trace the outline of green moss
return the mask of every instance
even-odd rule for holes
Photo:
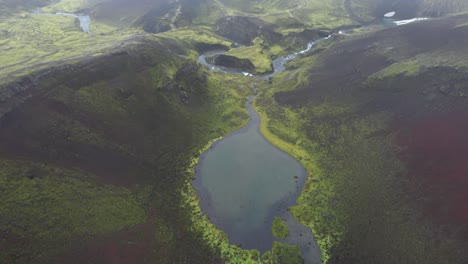
[[[255,38],[253,46],[247,46],[233,49],[229,50],[226,54],[232,56],[242,59],[248,59],[255,65],[256,73],[260,74],[270,72],[273,70],[272,66],[272,62],[270,56],[270,54],[263,44],[263,40],[259,38]]]
[[[146,214],[144,209],[136,198],[134,193],[125,188],[97,184],[93,175],[86,174],[80,171],[63,169],[42,164],[1,160],[0,165],[0,205],[2,212],[0,219],[0,232],[12,233],[19,237],[31,239],[36,247],[31,250],[41,250],[45,255],[61,250],[65,240],[82,235],[99,235],[120,230],[146,221]],[[12,249],[8,247],[0,259],[8,259],[8,255]],[[21,255],[32,249],[25,248]],[[56,247],[47,247],[46,241],[50,244]]]
[[[313,82],[308,76],[312,70],[320,73],[335,70],[331,68],[321,68],[320,63],[326,63],[327,55],[331,54],[325,53],[292,61],[293,69],[275,76],[270,84],[259,86],[261,92],[255,103],[256,110],[260,113],[262,121],[261,131],[271,143],[289,153],[302,163],[310,175],[295,206],[289,209],[295,219],[311,228],[322,252],[322,261],[325,263],[334,257],[358,263],[375,263],[376,258],[382,263],[397,263],[399,257],[410,263],[420,263],[431,262],[430,258],[452,258],[451,254],[441,254],[429,231],[432,227],[430,223],[418,220],[419,212],[413,208],[413,201],[405,200],[404,185],[405,166],[399,158],[394,136],[389,128],[392,123],[393,114],[385,111],[373,111],[368,109],[371,94],[366,92],[341,94],[325,91],[318,92],[321,98],[317,99],[314,95]],[[396,83],[403,78],[413,78],[424,71],[424,65],[428,66],[435,62],[429,58],[438,58],[442,53],[438,50],[430,55],[426,54],[416,55],[414,59],[398,62],[371,77],[376,79],[382,73],[388,83]],[[301,101],[301,105],[295,104],[291,96],[298,95],[310,96],[310,100]],[[368,81],[356,85],[355,89],[370,89],[372,84]],[[445,63],[453,65],[457,60],[449,56]],[[284,98],[288,99],[288,104],[279,104]],[[383,49],[379,49],[382,55],[389,56]],[[428,257],[428,252],[439,252]],[[361,254],[363,248],[368,248],[365,254]],[[455,245],[450,252],[457,252]],[[447,248],[453,247],[445,242]],[[459,57],[465,58],[459,51]],[[396,85],[390,89],[399,89]]]
[[[285,222],[281,218],[275,217],[272,226],[272,231],[273,235],[277,238],[286,238],[289,234],[289,230]]]
[[[265,253],[262,257],[263,262],[267,264],[303,264],[304,260],[299,247],[285,244],[275,241],[274,240],[272,250]]]
[[[3,217],[12,217],[8,222],[16,222],[18,227],[27,227],[28,235],[37,235],[42,238],[62,237],[67,235],[83,233],[101,233],[108,232],[141,222],[145,220],[145,214],[129,190],[117,187],[99,185],[92,182],[93,177],[78,171],[64,170],[39,164],[1,161],[1,183],[3,189],[1,202],[3,210]],[[21,230],[11,226],[19,234],[23,234]],[[37,219],[31,224],[30,219]]]
[[[103,239],[122,229],[139,229],[131,226],[147,220],[152,227],[146,232],[155,232],[148,240],[156,246],[151,257],[158,259],[158,263],[174,263],[189,258],[196,263],[206,263],[221,256],[229,263],[258,263],[259,255],[258,251],[244,251],[230,244],[225,236],[213,225],[207,229],[208,219],[200,220],[201,213],[193,188],[191,195],[192,203],[189,208],[181,191],[194,175],[186,172],[192,158],[211,139],[225,135],[245,125],[249,118],[245,105],[245,98],[252,93],[249,79],[209,71],[198,67],[192,58],[191,43],[167,38],[149,37],[142,43],[123,47],[123,55],[98,57],[75,70],[72,75],[59,71],[38,82],[38,88],[45,97],[37,104],[23,104],[14,113],[14,122],[21,122],[21,126],[10,125],[10,130],[27,143],[19,151],[23,160],[33,160],[44,164],[59,163],[65,169],[57,169],[55,173],[43,173],[31,180],[24,176],[15,179],[15,170],[29,165],[12,165],[11,172],[1,176],[2,199],[1,206],[7,210],[7,217],[0,216],[1,233],[6,230],[13,236],[28,237],[28,248],[18,248],[12,245],[0,259],[12,264],[10,257],[19,254],[19,260],[30,259],[47,260],[56,256],[78,236],[84,244]],[[97,181],[124,184],[127,188],[98,184]],[[21,208],[21,200],[28,202]],[[33,196],[42,198],[36,201]],[[114,169],[123,166],[123,170]]]
[[[417,61],[407,61],[409,62],[395,63],[388,67],[376,73],[372,74],[369,78],[375,78],[382,79],[388,77],[393,77],[401,74],[404,75],[409,76],[413,76],[417,75],[420,71],[421,70],[421,66],[419,62]]]
[[[68,12],[73,13],[77,11],[92,7],[102,2],[105,2],[105,0],[60,0],[55,3],[55,4],[48,6],[44,8],[43,9],[44,12],[54,13],[59,12]]]
[[[218,44],[227,47],[231,46],[232,42],[224,38],[219,36],[207,29],[200,27],[195,28],[183,28],[166,32],[158,35],[161,37],[165,37],[170,38],[176,40],[184,41],[192,45],[203,44]]]
[[[129,29],[121,30],[98,22],[93,20],[90,25],[90,29],[94,34],[87,34],[81,31],[72,17],[62,16],[31,14],[27,14],[23,16],[12,16],[4,19],[0,19],[0,32],[6,32],[6,38],[0,37],[0,59],[3,64],[0,74],[2,76],[15,71],[33,68],[36,70],[46,65],[51,62],[59,63],[65,60],[70,60],[82,57],[99,55],[110,49],[121,45],[123,41],[135,38],[133,35],[139,31]]]

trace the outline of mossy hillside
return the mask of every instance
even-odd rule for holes
[[[445,19],[443,23],[436,20],[431,20],[420,23],[411,24],[396,30],[389,29],[373,33],[381,41],[376,41],[371,44],[379,50],[379,54],[386,57],[392,64],[368,76],[369,81],[399,76],[414,77],[434,67],[447,67],[462,70],[468,67],[466,51],[468,50],[464,44],[463,36],[468,32],[468,28],[464,24],[468,18],[467,15],[462,14],[460,15],[455,15]],[[409,34],[413,34],[417,32],[423,36],[430,38],[431,45],[426,45],[427,41],[417,40],[419,44],[415,45],[403,36]],[[440,39],[432,38],[428,28],[441,27],[445,35]],[[450,38],[452,43],[445,43],[442,38]],[[366,34],[360,36],[366,40]]]
[[[361,23],[368,23],[377,18],[381,18],[386,13],[392,11],[397,11],[397,19],[403,19],[424,16],[436,17],[468,10],[468,4],[462,0],[439,1],[435,0],[395,1],[373,0],[329,0],[325,1],[315,0],[293,1],[272,1],[268,0],[251,2],[242,0],[234,1],[220,1],[230,8],[236,10],[233,14],[260,17],[275,24],[280,24],[291,18],[312,28],[329,29],[352,26]]]
[[[118,30],[115,28],[98,22],[92,21],[90,25],[90,30],[94,33],[89,35],[81,31],[72,17],[50,15],[34,14],[26,14],[24,17],[20,16],[14,16],[3,19],[0,19],[0,37],[0,59],[3,63],[0,72],[2,76],[16,71],[34,67],[36,69],[51,62],[55,62],[59,63],[65,60],[94,56],[103,54],[109,49],[117,47],[126,42],[130,42],[138,36],[141,32],[133,30]]]
[[[51,254],[60,251],[63,247],[62,241],[67,241],[75,236],[86,235],[100,235],[136,225],[146,221],[146,213],[143,204],[137,199],[137,193],[124,188],[93,183],[93,176],[79,171],[67,170],[40,164],[1,160],[0,180],[2,188],[1,201],[2,214],[0,228],[2,232],[6,231],[17,236],[30,238],[36,246],[32,249],[34,253]],[[15,257],[20,259],[27,249],[12,248],[4,241],[0,241],[0,243],[6,245],[6,249],[0,253],[0,261],[13,264]],[[54,241],[49,245],[42,245],[42,241]]]
[[[345,26],[355,25],[356,23],[349,16],[346,9],[344,0],[336,0],[320,1],[316,0],[294,1],[272,1],[268,0],[251,2],[253,1],[235,0],[237,1],[220,1],[232,10],[230,14],[253,17],[257,17],[279,26],[289,24],[288,28],[292,28],[297,27],[297,24],[302,24],[312,28],[323,29],[333,29]]]
[[[168,38],[177,41],[183,41],[187,43],[193,47],[193,49],[201,53],[215,49],[227,49],[233,45],[232,41],[217,35],[208,29],[204,28],[196,27],[191,28],[187,28],[174,30],[158,34],[159,37]],[[193,56],[194,60],[199,54],[194,52]]]
[[[6,17],[14,15],[20,13],[29,11],[35,8],[37,8],[45,6],[54,2],[56,0],[25,0],[21,1],[11,0],[2,0],[2,3],[0,7],[0,17]]]
[[[196,1],[186,1],[182,7],[182,12],[184,16],[189,17],[190,21],[191,21],[192,25],[201,26],[206,26],[211,27],[216,26],[216,21],[225,15],[229,12],[225,6],[218,1],[208,0],[198,0]]]
[[[221,2],[228,6],[236,9],[242,12],[257,14],[273,13],[280,12],[286,9],[290,9],[299,6],[300,2],[298,1],[275,1],[269,0],[259,1],[251,2],[253,1],[239,0],[229,1],[225,0],[221,0]]]
[[[105,2],[105,0],[58,0],[60,1],[55,1],[56,3],[47,6],[41,9],[43,10],[43,11],[48,13],[65,12],[74,13],[81,10],[88,9],[89,9],[100,3]]]
[[[269,53],[263,43],[263,40],[259,38],[255,38],[253,46],[247,46],[233,49],[229,50],[226,54],[232,56],[242,59],[248,59],[252,62],[255,67],[255,71],[257,74],[261,74],[273,71],[271,58]]]
[[[273,235],[277,238],[286,238],[289,234],[289,230],[285,222],[285,221],[278,217],[275,217],[273,222],[272,225],[272,231]]]
[[[274,241],[273,244],[272,250],[265,253],[262,257],[263,262],[269,264],[278,264],[282,263],[289,264],[303,264],[304,262],[299,246],[288,245],[280,242]]]
[[[43,261],[59,254],[65,246],[73,251],[73,239],[78,235],[85,245],[97,239],[105,238],[122,229],[134,229],[134,225],[143,221],[149,223],[152,228],[146,231],[150,236],[155,249],[145,253],[149,259],[158,259],[158,263],[173,263],[189,257],[193,263],[208,263],[221,255],[219,248],[209,247],[209,241],[204,241],[185,207],[181,209],[182,199],[181,190],[191,176],[185,173],[192,159],[209,140],[226,134],[244,125],[249,118],[244,105],[246,96],[251,93],[248,79],[207,72],[193,61],[189,49],[176,41],[155,39],[128,46],[113,55],[101,56],[69,68],[59,68],[38,80],[36,90],[28,101],[3,117],[0,150],[1,161],[9,163],[11,168],[4,172],[11,199],[5,201],[10,209],[8,214],[2,216],[1,232],[12,234],[8,237],[24,241],[28,245],[21,249],[6,241],[7,251],[2,251],[10,264],[28,259]],[[14,199],[25,194],[13,192],[17,185],[25,185],[28,191],[41,193],[34,188],[58,188],[59,193],[44,194],[44,203],[30,199],[22,206]],[[48,169],[40,173],[41,179],[15,178],[13,171],[20,171],[24,164],[38,164],[31,167],[57,168],[55,173]],[[85,226],[76,227],[74,222],[67,223],[67,211],[80,213],[88,204],[102,200],[83,214]],[[45,223],[55,223],[57,229],[48,229],[47,225],[36,224],[30,212],[42,211]],[[24,229],[14,229],[7,219],[21,219]],[[83,204],[79,204],[72,193],[83,193]],[[53,203],[57,210],[45,208]],[[117,217],[111,221],[106,220],[108,215]],[[22,164],[15,158],[21,156]],[[136,244],[145,243],[137,239]]]
[[[313,28],[319,28],[332,29],[356,24],[349,16],[346,10],[345,5],[345,1],[341,0],[330,0],[326,1],[314,0],[305,0],[306,5],[302,8],[293,11],[292,14],[295,17],[300,21]]]
[[[457,246],[448,239],[437,242],[434,236],[438,229],[428,220],[421,221],[421,214],[404,190],[408,183],[405,164],[399,158],[394,135],[390,131],[395,115],[387,108],[369,109],[372,100],[383,102],[381,91],[385,93],[384,99],[394,95],[395,89],[409,96],[415,88],[414,83],[406,84],[403,80],[416,80],[420,83],[430,77],[428,69],[415,64],[400,68],[384,60],[369,59],[373,66],[371,73],[380,67],[387,73],[382,80],[358,76],[366,71],[363,63],[357,64],[353,76],[361,81],[347,86],[346,93],[339,89],[344,85],[335,83],[343,74],[335,62],[349,60],[339,51],[342,47],[353,54],[353,47],[376,47],[356,38],[337,42],[323,52],[291,62],[292,70],[284,72],[274,78],[271,86],[259,86],[262,92],[256,101],[256,107],[262,117],[261,131],[272,143],[291,154],[305,166],[310,175],[296,205],[289,209],[294,217],[311,228],[320,245],[324,262],[396,263],[402,260],[413,263],[444,263],[444,258],[458,264],[463,257]],[[402,54],[417,54],[418,62],[448,50],[443,43],[435,40],[430,42],[440,46],[430,49],[420,45],[418,53],[411,50],[413,46],[400,42],[396,48],[397,43],[384,39],[384,34],[393,40],[395,36],[388,31],[383,31],[376,46],[382,47],[381,43],[392,43],[392,56],[387,58],[401,59]],[[458,47],[453,51],[463,57],[464,47],[455,40],[450,47]],[[401,32],[422,30],[422,24],[394,30]],[[374,49],[383,58],[388,55],[388,49]],[[413,104],[419,105],[418,109],[424,109],[428,104],[420,103],[415,95]],[[455,66],[458,60],[444,62]],[[422,89],[431,85],[421,84]],[[394,112],[401,110],[395,105]],[[360,45],[351,45],[355,40]],[[366,52],[367,59],[373,57]],[[329,72],[329,78],[322,77]]]
[[[356,254],[355,249],[345,248],[352,243],[371,247],[376,260],[382,261],[381,256],[389,256],[395,254],[409,258],[421,264],[430,259],[419,246],[420,242],[428,239],[426,231],[427,225],[416,222],[408,222],[407,217],[413,218],[418,216],[409,207],[401,205],[398,201],[402,194],[397,191],[401,188],[398,176],[404,168],[392,151],[392,138],[371,139],[367,138],[385,128],[385,121],[388,117],[384,114],[376,114],[361,118],[348,114],[356,112],[352,107],[341,105],[331,105],[327,103],[299,110],[271,105],[266,109],[259,99],[257,105],[261,112],[263,121],[262,132],[275,145],[287,151],[301,162],[311,174],[296,205],[290,209],[295,219],[311,228],[321,248],[324,262],[326,262],[336,254]],[[361,225],[368,226],[371,218],[372,229],[378,237],[360,240],[358,233],[363,231]],[[375,239],[381,241],[385,238],[383,247],[373,247]],[[382,173],[393,175],[383,179],[376,177]],[[410,256],[405,253],[408,248],[412,248]],[[389,258],[387,263],[393,263],[395,259]],[[368,202],[369,197],[373,198],[373,203]],[[270,131],[282,131],[274,134]],[[399,240],[397,244],[389,242]],[[349,241],[349,236],[356,240]],[[358,173],[359,177],[352,177]]]

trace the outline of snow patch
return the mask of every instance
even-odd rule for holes
[[[384,17],[389,18],[394,17],[396,13],[395,11],[391,11],[393,12],[386,13],[384,16]]]

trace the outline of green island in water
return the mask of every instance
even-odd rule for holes
[[[0,263],[108,263],[133,264],[146,263],[319,264],[468,263],[468,166],[468,44],[468,2],[464,0],[258,0],[0,0]]]

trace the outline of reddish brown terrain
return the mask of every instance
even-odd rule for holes
[[[296,130],[304,132],[313,144],[309,145],[310,153],[319,156],[318,165],[321,169],[322,185],[334,186],[335,193],[328,199],[323,199],[324,208],[334,207],[338,216],[322,213],[320,220],[309,218],[305,221],[321,221],[325,235],[335,228],[329,224],[331,219],[338,219],[346,231],[340,239],[339,245],[332,247],[332,263],[467,263],[468,227],[468,66],[451,65],[452,60],[461,61],[468,52],[468,27],[464,24],[468,19],[467,14],[386,29],[360,37],[344,37],[343,41],[331,44],[321,52],[303,60],[299,67],[310,67],[306,81],[300,81],[296,90],[286,89],[279,83],[279,92],[271,94],[278,105],[297,111],[297,117],[305,122]],[[281,110],[272,107],[265,101],[270,112],[269,117],[277,123],[296,122],[287,119]],[[415,73],[410,74],[404,67],[401,73],[396,72],[401,58],[414,63]],[[316,199],[320,201],[322,189],[318,188],[310,193],[311,200]],[[374,73],[384,70],[391,65],[394,67],[383,77],[375,77]],[[315,206],[316,200],[308,205]],[[445,57],[439,54],[453,54]]]
[[[434,218],[441,224],[452,224],[461,225],[461,230],[468,238],[468,112],[451,112],[408,122],[402,126],[404,132],[400,133],[399,142],[403,149],[403,159],[408,163],[408,175],[411,179],[413,184],[422,192],[421,203],[426,214]]]
[[[83,263],[96,264],[107,263],[124,264],[145,263],[152,258],[154,258],[151,253],[152,253],[156,246],[152,237],[155,228],[153,222],[149,222],[131,228],[131,230],[124,230],[89,242],[81,243],[77,243],[66,250],[64,254],[55,261],[55,263],[74,263],[79,264]]]

